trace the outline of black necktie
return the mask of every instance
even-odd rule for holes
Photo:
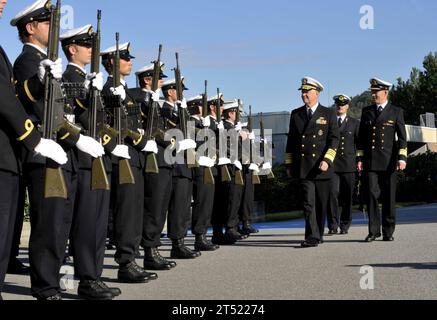
[[[307,115],[308,119],[309,122],[312,118],[313,114],[312,109],[308,109]]]
[[[383,112],[383,108],[384,107],[380,106],[378,108],[378,114],[381,114]]]
[[[343,123],[341,116],[338,120],[338,127],[341,127],[342,125],[342,121]]]

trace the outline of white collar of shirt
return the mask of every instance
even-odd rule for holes
[[[86,69],[85,69],[82,67],[74,63],[69,62],[71,63],[68,64],[77,68],[83,72],[83,73],[87,74],[87,73]]]
[[[383,111],[388,104],[388,101],[386,101],[386,102],[380,105],[378,105],[378,110],[380,106],[381,108],[382,106]]]
[[[43,49],[38,46],[31,43],[26,43],[24,44],[32,47],[36,49],[45,55],[47,55],[47,51]]]
[[[228,119],[225,120],[225,121],[233,125],[234,127],[235,125],[235,123]]]
[[[314,115],[318,107],[319,107],[319,103],[315,104],[317,105],[311,107],[307,106],[306,105],[308,111],[308,108],[312,110],[312,114]]]
[[[343,122],[344,122],[347,116],[348,115],[343,115],[341,116],[337,116],[337,119],[341,119],[342,121]]]
[[[120,79],[120,81],[121,85],[126,86],[126,81],[122,79]],[[109,75],[110,78],[113,78],[113,75]]]
[[[142,92],[143,91],[147,93],[153,94],[154,92],[151,90],[147,90],[149,89],[142,88]]]

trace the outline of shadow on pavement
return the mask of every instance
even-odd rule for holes
[[[382,264],[369,264],[369,266],[371,266],[375,268],[406,268],[420,270],[437,270],[437,264],[436,262],[433,262],[429,263],[402,263]],[[349,265],[346,267],[362,267],[362,265]]]

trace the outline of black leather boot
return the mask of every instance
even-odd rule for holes
[[[176,262],[167,260],[163,257],[160,254],[157,248],[155,248],[145,247],[144,250],[145,254],[144,255],[144,269],[155,270],[169,270],[175,267],[176,267]]]
[[[144,269],[139,266],[134,262],[132,262],[122,266],[121,265],[118,271],[118,280],[123,283],[144,283],[148,281],[149,279],[144,273]]]
[[[219,247],[219,246],[214,244],[207,240],[206,235],[204,234],[200,234],[196,235],[196,239],[195,242],[194,247],[196,251],[214,251],[220,248]]]
[[[242,240],[247,239],[248,236],[240,233],[235,229],[237,228],[228,228],[226,231],[225,236],[236,241],[238,240]]]
[[[113,296],[111,292],[107,289],[103,288],[98,281],[92,280],[83,280],[79,282],[78,295],[82,298],[86,300],[112,300]]]
[[[259,230],[253,227],[249,221],[244,221],[243,224],[242,233],[247,234],[247,235],[259,233]]]
[[[102,288],[107,290],[111,293],[113,297],[117,297],[118,296],[122,293],[120,289],[115,287],[108,287],[101,279],[97,280],[98,283]]]
[[[186,247],[184,243],[184,239],[176,239],[172,241],[171,258],[176,259],[193,259],[198,258],[199,254],[191,250],[187,247]]]

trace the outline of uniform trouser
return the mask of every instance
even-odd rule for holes
[[[145,187],[144,208],[143,231],[141,243],[143,247],[148,247],[153,248],[161,246],[160,237],[164,227],[168,208],[172,192],[172,168],[159,168],[159,173],[155,174],[149,173],[145,174]]]
[[[191,216],[191,202],[193,186],[193,183],[191,179],[185,177],[173,176],[172,181],[173,186],[171,198],[168,213],[167,226],[168,224],[168,237],[173,240],[182,239],[184,238],[189,227],[188,222]]]
[[[108,218],[110,191],[102,190],[91,190],[91,180],[92,174],[91,170],[84,169],[80,169],[78,173],[76,198],[75,199],[73,224],[71,231],[71,239],[74,246],[74,258],[75,276],[81,280],[97,280],[102,276]]]
[[[14,226],[14,230],[11,250],[10,259],[14,258],[19,256],[19,250],[24,218],[26,187],[25,182],[21,176],[19,179],[19,185],[18,200],[17,211]]]
[[[115,240],[114,239],[114,211],[116,199],[116,189],[111,186],[115,186],[116,184],[116,175],[112,172],[110,182],[111,188],[110,195],[110,203],[108,216],[108,220],[107,239],[108,237],[110,244],[114,244]]]
[[[68,192],[68,199],[56,198],[44,198],[45,165],[37,164],[30,164],[25,167],[25,171],[27,179],[29,191],[30,211],[31,232],[29,244],[29,256],[31,271],[31,289],[33,296],[44,298],[57,294],[59,290],[60,271],[71,226],[73,210],[73,204],[75,196],[76,176],[70,172],[63,170],[63,172]]]
[[[229,186],[229,190],[227,206],[226,227],[228,229],[234,229],[238,227],[239,221],[239,217],[238,215],[244,190],[244,186],[236,185],[234,181],[232,181]]]
[[[5,277],[8,266],[14,227],[19,188],[19,177],[15,174],[3,171],[0,171],[0,191],[1,189],[0,198],[0,293],[2,290]]]
[[[245,184],[244,189],[241,201],[239,212],[239,217],[240,221],[247,222],[251,222],[253,212],[254,208],[254,196],[255,188],[252,182],[252,177],[253,171],[247,169],[246,167],[245,180],[244,178]]]
[[[382,232],[383,236],[390,237],[392,236],[395,230],[396,217],[395,212],[396,190],[397,175],[396,172],[384,172],[381,171],[377,172],[367,172],[366,176],[367,178],[366,184],[368,189],[367,196],[367,205],[369,217],[369,233],[375,236],[381,234],[381,215],[378,203],[378,199],[381,198],[382,204]]]
[[[356,173],[334,173],[331,183],[331,192],[327,218],[329,230],[337,230],[339,226],[341,230],[348,231],[352,222],[352,203],[355,186],[356,177]]]
[[[216,186],[215,190],[214,199],[213,210],[211,218],[211,223],[215,232],[223,233],[223,228],[226,224],[226,214],[228,197],[229,192],[229,188],[230,182],[222,182],[219,174],[216,178]]]
[[[305,231],[305,240],[314,240],[323,241],[323,237],[325,225],[326,214],[329,203],[330,186],[331,184],[330,180],[301,180],[301,185],[303,200],[303,206],[306,224]]]
[[[195,178],[193,184],[193,196],[194,200],[191,223],[191,229],[193,234],[197,235],[206,234],[208,227],[211,223],[211,218],[214,204],[215,186],[214,184],[204,184],[204,168],[196,169],[196,173]]]
[[[135,184],[127,184],[119,185],[117,176],[116,184],[112,187],[116,189],[116,200],[114,210],[114,240],[116,248],[115,259],[118,264],[122,266],[134,261],[136,256],[136,251],[140,244],[142,235],[144,208],[144,176],[143,169],[132,166],[132,170],[135,180]],[[118,175],[118,166],[114,166],[114,174]]]

